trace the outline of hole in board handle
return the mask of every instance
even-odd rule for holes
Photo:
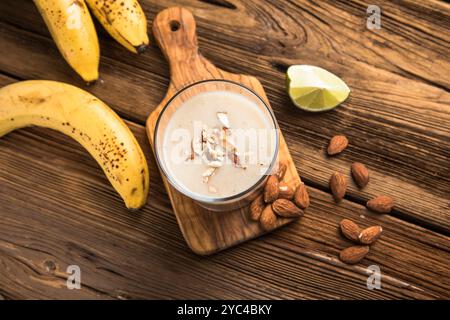
[[[170,21],[170,28],[172,32],[175,32],[179,30],[180,28],[180,22],[175,20],[171,20],[173,21]]]

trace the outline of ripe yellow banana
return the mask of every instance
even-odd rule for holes
[[[138,143],[130,130],[117,114],[104,103],[89,93],[71,85],[53,81],[35,80],[33,81],[23,81],[6,86],[0,89],[0,137],[16,129],[34,125],[46,127],[59,131],[70,136],[80,143],[95,159],[100,165],[110,182],[123,199],[127,207],[133,209],[139,208],[145,204],[149,188],[149,174],[146,159]]]
[[[90,82],[94,81],[98,79],[98,70],[100,54],[98,40],[95,28],[89,12],[84,0],[33,0],[43,18],[60,52],[68,63],[85,81]]]
[[[149,43],[149,39],[147,33],[147,23],[145,15],[137,0],[85,0],[96,17],[113,38],[129,50],[136,53],[141,53],[145,50]]]

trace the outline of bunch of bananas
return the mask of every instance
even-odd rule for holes
[[[60,52],[71,67],[88,83],[98,79],[98,70],[100,53],[98,40],[94,25],[87,7],[88,6],[96,17],[113,38],[129,50],[135,53],[141,53],[145,50],[149,43],[147,32],[147,23],[145,15],[137,0],[33,0],[43,18]]]

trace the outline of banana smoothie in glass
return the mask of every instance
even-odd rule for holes
[[[156,145],[158,163],[171,184],[181,192],[213,210],[220,210],[245,205],[248,201],[249,196],[261,187],[276,161],[278,149],[278,130],[272,112],[256,94],[240,85],[224,81],[209,81],[196,84],[184,91],[184,96],[178,102],[170,101],[161,115],[156,128]],[[175,108],[169,110],[173,103]]]

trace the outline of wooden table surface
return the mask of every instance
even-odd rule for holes
[[[133,55],[116,43],[100,27],[101,63],[100,69],[102,81],[87,88],[61,57],[32,1],[26,0],[2,0],[0,4],[0,86],[26,79],[49,79],[67,82],[86,89],[107,103],[127,121],[147,154],[151,173],[151,189],[147,205],[138,212],[128,212],[95,161],[75,142],[62,134],[41,128],[19,130],[0,139],[0,299],[34,298],[103,299],[152,298],[321,299],[420,299],[450,299],[450,32],[450,5],[442,1],[314,1],[162,0],[140,1],[150,24],[161,9],[181,4],[193,12],[197,20],[200,47],[204,55],[226,71],[256,75],[264,85],[297,167],[310,192],[311,204],[303,218],[273,233],[209,257],[197,256],[187,248],[172,211],[145,134],[145,119],[162,99],[168,83],[168,65],[155,44],[142,56]],[[293,64],[309,64],[323,67],[343,78],[352,90],[350,99],[340,107],[322,114],[311,114],[297,110],[286,95],[284,76],[287,67]],[[363,226],[381,224],[386,231],[362,262],[354,266],[343,265],[337,258],[339,251],[350,243],[339,235],[338,223],[348,217]],[[365,191],[359,191],[351,180],[345,200],[337,206],[333,201],[327,184],[330,176],[336,169],[348,175],[350,164],[356,160],[365,163],[371,172],[371,180]],[[396,202],[395,210],[384,215],[368,212],[364,205],[366,200],[378,194],[392,195]],[[344,133],[350,140],[349,148],[338,157],[328,158],[324,153],[329,137]],[[366,7],[376,3],[382,10],[380,31],[366,29]],[[371,265],[379,265],[382,275],[382,290],[367,290],[367,269]],[[80,265],[82,290],[67,290],[67,265]]]

